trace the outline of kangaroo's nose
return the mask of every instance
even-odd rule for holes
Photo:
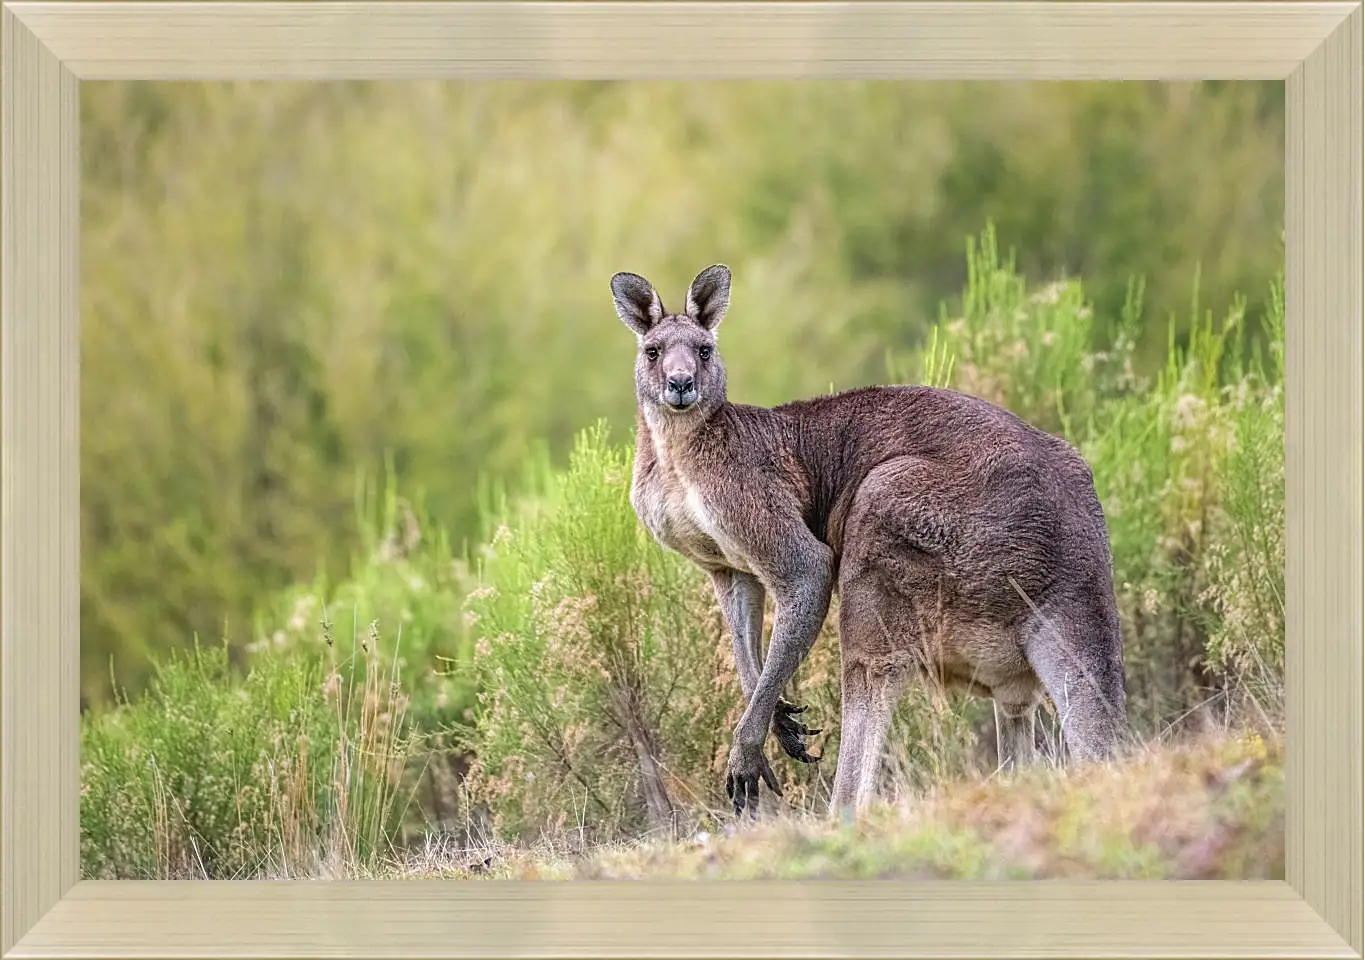
[[[695,381],[693,376],[689,374],[675,375],[668,377],[668,385],[669,389],[683,395],[694,388]]]

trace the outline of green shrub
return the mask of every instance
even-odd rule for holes
[[[511,512],[480,558],[480,586],[469,595],[468,608],[477,641],[475,667],[481,707],[471,735],[477,758],[469,782],[473,798],[488,807],[498,832],[516,836],[543,828],[588,825],[595,838],[673,827],[680,804],[714,800],[698,772],[712,768],[725,740],[724,717],[738,697],[709,583],[678,555],[660,551],[640,525],[628,501],[631,474],[629,452],[609,446],[604,424],[581,434],[566,471],[546,477],[544,498]]]
[[[398,787],[406,749],[407,723],[399,677],[382,671],[376,630],[359,639],[358,657],[316,658],[263,657],[241,678],[230,668],[225,646],[195,649],[160,661],[147,696],[83,716],[80,819],[83,875],[89,878],[151,878],[343,875],[372,866],[393,850],[403,806]],[[365,664],[366,681],[348,688],[343,682],[359,660]]]
[[[460,603],[470,584],[465,562],[455,556],[445,531],[422,508],[420,497],[410,500],[400,494],[397,476],[390,466],[381,485],[363,484],[356,497],[360,542],[346,575],[331,582],[324,575],[280,592],[257,616],[254,641],[247,647],[248,663],[259,663],[264,655],[294,657],[310,661],[329,657],[329,641],[321,621],[328,616],[344,631],[358,633],[371,622],[395,642],[393,669],[402,675],[413,727],[444,743],[446,728],[473,706],[474,689],[468,666],[471,649]]]
[[[1208,612],[1207,654],[1211,665],[1238,681],[1238,689],[1272,717],[1282,716],[1285,645],[1284,560],[1285,538],[1285,486],[1284,306],[1282,285],[1272,285],[1267,323],[1268,356],[1254,360],[1245,379],[1223,390],[1231,418],[1230,445],[1223,471],[1222,509],[1215,515],[1210,531],[1211,546],[1206,553],[1204,575],[1207,586],[1200,598]]]

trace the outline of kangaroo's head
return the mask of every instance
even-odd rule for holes
[[[687,291],[684,313],[669,314],[651,283],[634,273],[617,273],[610,282],[616,309],[622,321],[638,335],[638,350],[635,367],[636,398],[646,415],[704,419],[726,401],[726,372],[716,348],[715,330],[728,308],[731,275],[728,267],[718,264],[706,268],[695,277]]]

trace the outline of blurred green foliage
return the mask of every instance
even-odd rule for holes
[[[1168,315],[1178,344],[1189,337],[1189,297],[1196,264],[1205,302],[1223,305],[1245,290],[1255,315],[1282,256],[1283,96],[1280,84],[1058,83],[87,83],[82,85],[82,689],[93,702],[108,699],[111,673],[133,695],[147,683],[149,654],[228,635],[237,660],[261,609],[292,583],[338,582],[367,549],[357,487],[388,464],[450,537],[449,554],[484,536],[481,506],[496,483],[517,484],[529,455],[564,463],[575,432],[601,418],[622,435],[632,423],[631,338],[613,315],[606,282],[621,268],[646,274],[673,306],[698,268],[722,260],[736,271],[732,315],[722,339],[737,400],[764,403],[885,379],[887,357],[912,353],[966,280],[962,241],[992,219],[1030,282],[1085,275],[1097,342],[1109,342],[1136,274],[1145,278],[1145,324],[1133,332],[1135,374],[1154,375],[1166,360]],[[1046,372],[1076,382],[1075,368]]]

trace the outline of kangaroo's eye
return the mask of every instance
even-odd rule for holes
[[[698,355],[702,361],[708,361],[712,357],[713,348],[709,346],[703,346],[698,349]]]
[[[652,346],[645,348],[645,355],[650,362],[656,361],[659,355],[659,348]]]

